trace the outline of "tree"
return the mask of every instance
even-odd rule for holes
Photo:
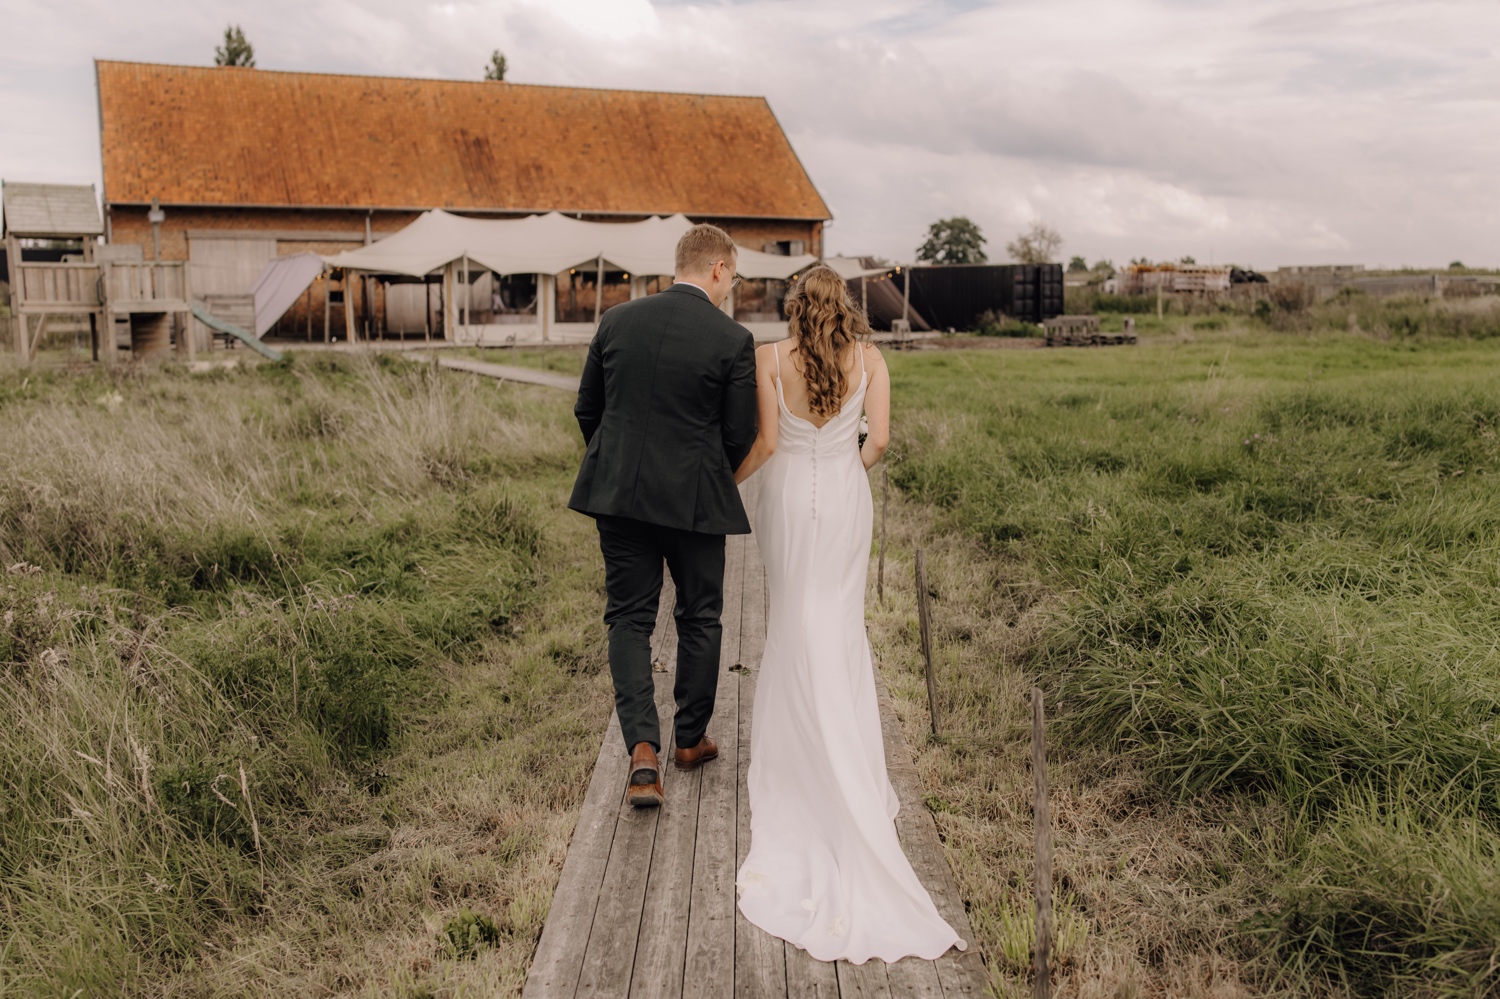
[[[977,225],[965,217],[959,216],[934,222],[929,228],[927,238],[917,251],[917,260],[940,264],[974,264],[985,263],[988,258],[982,246],[986,241]]]
[[[1466,269],[1462,261],[1456,260],[1449,263],[1449,270],[1462,270]]]
[[[1007,252],[1014,261],[1024,264],[1048,264],[1058,253],[1063,243],[1062,238],[1058,232],[1040,219],[1032,222],[1028,230],[1006,245]]]
[[[253,46],[248,42],[241,27],[237,25],[232,25],[225,28],[223,46],[215,48],[215,65],[220,66],[243,67],[252,68],[256,66]]]
[[[1196,265],[1196,261],[1194,257],[1190,255],[1184,255],[1179,262],[1181,265],[1190,266]]]
[[[1116,268],[1112,261],[1106,258],[1101,258],[1094,263],[1091,270],[1098,273],[1112,274],[1116,272]]]
[[[503,82],[508,68],[507,58],[498,49],[493,51],[490,63],[485,69],[485,81]]]
[[[1090,269],[1084,257],[1080,255],[1074,255],[1070,259],[1067,269],[1069,273],[1081,273],[1088,272]]]

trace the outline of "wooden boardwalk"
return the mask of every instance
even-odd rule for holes
[[[977,951],[951,952],[933,963],[910,958],[894,964],[872,961],[860,966],[819,962],[748,923],[736,910],[735,874],[749,847],[749,812],[746,787],[754,691],[765,633],[766,585],[757,547],[749,537],[729,537],[727,546],[722,661],[715,714],[709,730],[719,744],[721,758],[687,774],[664,766],[665,807],[636,811],[622,801],[628,763],[617,719],[612,714],[522,999],[595,999],[599,997],[726,999],[826,997],[931,997],[937,999],[985,996],[987,977]],[[918,785],[912,758],[881,686],[881,707],[888,766],[902,806],[896,825],[905,850],[944,917],[965,940],[973,940],[970,924]],[[669,580],[663,594],[653,651],[663,734],[670,741],[675,634],[671,618],[672,590]]]
[[[435,363],[444,368],[476,374],[501,380],[542,385],[575,393],[579,390],[580,378],[524,367],[497,364],[458,358],[438,357]]]

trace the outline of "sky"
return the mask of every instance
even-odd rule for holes
[[[216,0],[0,0],[0,178],[24,181],[100,184],[93,58],[208,65],[228,23],[242,25],[261,68],[478,79],[494,48],[506,53],[511,82],[766,96],[834,216],[829,250],[910,260],[931,222],[961,214],[981,226],[991,259],[1005,260],[1005,244],[1038,219],[1062,233],[1064,257],[1200,261],[1270,268],[1287,264],[1360,263],[1372,266],[1500,265],[1500,0],[1233,0],[728,0],[716,3],[639,0],[266,0],[232,3]]]

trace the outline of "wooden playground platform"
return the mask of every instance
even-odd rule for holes
[[[709,730],[720,745],[720,758],[688,774],[664,767],[665,807],[638,811],[622,802],[628,762],[616,717],[611,717],[523,995],[524,999],[593,999],[605,997],[724,999],[830,997],[928,997],[946,999],[985,996],[987,976],[977,950],[952,951],[936,961],[822,963],[751,925],[736,909],[735,874],[749,847],[749,812],[746,787],[754,693],[764,639],[767,606],[764,569],[752,538],[731,536],[727,548],[721,672],[714,718]],[[881,704],[887,764],[902,805],[896,826],[908,857],[945,918],[965,940],[973,940],[969,921],[918,784],[912,757],[881,686]],[[658,708],[670,740],[675,639],[671,581],[664,589],[653,648]]]

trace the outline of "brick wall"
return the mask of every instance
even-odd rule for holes
[[[696,218],[692,221],[708,221],[723,228],[739,245],[762,252],[766,243],[794,240],[804,241],[807,253],[818,254],[821,238],[822,222],[786,221],[759,219],[734,219]]]
[[[347,238],[336,241],[321,240],[314,244],[286,242],[279,249],[280,254],[303,252],[311,247],[316,252],[337,252],[364,243],[366,216],[364,211],[261,209],[188,208],[168,206],[161,234],[163,259],[186,260],[188,256],[187,235],[189,231],[220,230],[229,232],[336,233]],[[111,205],[108,210],[111,241],[115,243],[135,243],[141,245],[146,259],[152,256],[152,232],[145,207]],[[417,212],[376,212],[370,218],[372,229],[377,236],[397,231],[419,216]]]
[[[355,210],[321,210],[188,208],[168,206],[161,234],[163,259],[184,260],[188,259],[187,232],[203,230],[327,233],[348,234],[348,241],[291,241],[283,239],[278,249],[281,254],[304,252],[334,253],[362,243],[367,213]],[[761,251],[768,242],[803,240],[808,252],[816,254],[821,240],[822,223],[790,220],[696,218],[692,221],[709,221],[724,228],[739,245]],[[146,260],[152,257],[152,232],[145,207],[112,205],[108,207],[111,242],[141,244]],[[416,219],[419,213],[380,211],[371,216],[371,227],[376,234],[394,233]],[[637,221],[633,218],[584,216],[591,221]]]

